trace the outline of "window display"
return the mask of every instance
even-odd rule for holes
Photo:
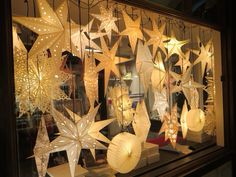
[[[175,154],[185,155],[215,143],[222,146],[224,140],[216,133],[222,131],[221,126],[217,127],[222,121],[222,107],[221,86],[218,82],[221,74],[220,41],[220,33],[212,29],[187,22],[174,18],[112,1],[91,1],[87,0],[77,2],[64,0],[56,1],[38,0],[32,14],[27,9],[27,17],[23,16],[22,11],[13,6],[13,32],[15,93],[17,104],[17,117],[20,176],[24,177],[41,176],[58,176],[58,170],[69,177],[84,176],[114,175],[121,173],[128,173],[139,168],[143,168],[154,163],[158,164],[175,159]],[[29,8],[31,3],[25,2]],[[166,153],[170,153],[167,158]]]

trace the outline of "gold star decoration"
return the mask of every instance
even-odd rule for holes
[[[134,53],[136,46],[137,40],[140,39],[145,41],[143,34],[140,28],[141,17],[139,16],[134,22],[125,11],[122,11],[123,16],[126,28],[125,30],[120,33],[120,35],[126,35],[128,36],[131,47],[131,48],[133,52]]]
[[[189,104],[191,103],[191,96],[190,89],[193,88],[204,88],[204,85],[201,84],[194,81],[193,80],[191,76],[192,68],[192,66],[190,66],[187,70],[182,76],[174,72],[170,71],[170,75],[174,78],[176,82],[174,86],[171,90],[171,93],[179,92],[182,91],[186,98]]]
[[[13,20],[23,25],[37,34],[38,36],[31,49],[29,53],[29,58],[34,58],[38,54],[50,48],[51,55],[58,58],[61,56],[61,52],[67,50],[77,55],[79,54],[76,49],[74,45],[70,41],[70,35],[74,33],[78,29],[78,25],[74,23],[70,23],[67,21],[68,17],[68,8],[67,1],[65,0],[61,3],[55,11],[51,8],[47,1],[48,0],[37,0],[40,16],[36,18],[32,17],[13,17]]]
[[[146,43],[146,45],[153,45],[153,55],[154,57],[156,53],[158,48],[160,48],[166,55],[166,50],[164,45],[164,41],[168,39],[167,38],[165,35],[163,35],[165,28],[165,24],[163,24],[160,28],[159,30],[157,26],[157,25],[154,19],[153,20],[152,22],[153,26],[153,30],[144,29],[144,30],[150,37],[150,38]]]
[[[178,61],[175,65],[176,66],[180,66],[182,70],[182,73],[185,73],[187,69],[191,64],[189,60],[190,56],[190,50],[188,50],[185,54],[184,52],[184,56],[186,57],[182,58],[181,55]]]
[[[168,56],[167,58],[174,54],[176,54],[182,57],[183,58],[185,58],[185,56],[181,49],[182,47],[183,46],[189,42],[189,40],[178,41],[173,33],[173,31],[171,36],[165,44],[165,48],[166,47],[168,52]]]
[[[120,72],[117,66],[115,65],[122,63],[129,61],[131,61],[127,58],[119,57],[116,56],[116,54],[120,40],[122,39],[120,37],[117,42],[114,45],[111,50],[109,50],[104,38],[103,37],[99,38],[101,39],[102,52],[103,52],[102,54],[98,53],[94,53],[94,58],[100,61],[100,62],[96,68],[97,72],[104,70],[104,78],[105,82],[104,89],[104,94],[106,94],[108,84],[111,72],[112,72],[118,77],[120,77]]]
[[[55,120],[61,135],[51,142],[51,148],[52,148],[51,152],[56,152],[66,150],[69,163],[71,176],[74,177],[75,168],[80,156],[81,149],[108,149],[103,145],[98,140],[105,142],[110,143],[110,140],[100,133],[99,131],[106,126],[111,123],[115,119],[103,120],[105,121],[94,122],[95,117],[99,108],[99,105],[93,109],[92,109],[76,123],[75,123],[64,116],[61,113],[54,109],[53,111]]]
[[[178,130],[179,122],[178,124],[177,113],[177,104],[174,104],[176,105],[172,108],[171,113],[172,114],[166,113],[164,116],[164,121],[160,130],[159,133],[160,134],[164,132],[165,132],[165,141],[169,139],[171,143],[171,144],[175,149],[176,143]]]
[[[186,100],[184,102],[184,106],[183,104],[180,120],[181,126],[183,138],[186,138],[188,129],[187,122],[187,116],[188,110]]]
[[[112,7],[108,9],[104,8],[106,7],[100,6],[100,14],[93,14],[91,15],[98,19],[101,23],[99,29],[101,30],[105,29],[106,33],[108,37],[109,41],[111,41],[112,31],[112,30],[116,32],[117,33],[119,33],[119,31],[115,23],[115,21],[119,20],[119,19],[113,16],[113,9]]]

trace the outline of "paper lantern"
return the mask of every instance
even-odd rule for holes
[[[205,122],[205,116],[204,112],[200,109],[193,109],[189,111],[187,115],[187,124],[188,128],[192,131],[198,132],[202,130],[204,126]]]
[[[134,169],[138,163],[141,155],[141,144],[139,138],[134,135],[126,132],[118,134],[114,137],[109,145],[107,152],[107,160],[109,165],[115,170],[121,173],[127,173]]]

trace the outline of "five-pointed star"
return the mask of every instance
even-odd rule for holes
[[[122,11],[123,16],[126,28],[125,30],[120,33],[120,35],[127,35],[129,37],[129,41],[131,46],[131,48],[133,52],[134,53],[136,45],[138,38],[142,40],[145,40],[142,32],[140,28],[141,17],[139,16],[134,22],[125,11]]]
[[[165,141],[169,139],[173,147],[175,148],[176,144],[178,130],[179,122],[178,124],[177,113],[177,104],[174,104],[176,105],[172,108],[171,113],[172,114],[166,113],[164,116],[164,121],[160,130],[159,133],[160,134],[164,132],[165,132]]]
[[[144,30],[150,37],[150,38],[147,42],[146,44],[149,46],[149,45],[153,45],[153,55],[154,57],[158,48],[159,47],[166,55],[166,50],[163,42],[166,40],[167,40],[167,38],[163,33],[165,29],[165,24],[163,24],[160,28],[159,30],[155,21],[153,21],[153,29],[152,31],[147,29],[144,29]]]
[[[45,177],[47,170],[48,163],[49,159],[50,149],[50,143],[48,135],[47,130],[45,123],[44,116],[42,116],[41,121],[41,123],[39,127],[37,136],[36,143],[33,150],[36,164],[37,169],[39,177]]]
[[[112,71],[117,77],[120,77],[120,73],[119,70],[116,65],[122,63],[129,61],[129,58],[117,57],[116,54],[121,38],[119,38],[117,42],[114,45],[111,50],[109,50],[104,38],[103,37],[99,38],[101,39],[102,52],[103,52],[102,54],[98,53],[94,53],[94,58],[100,61],[100,62],[96,68],[97,72],[104,70],[104,77],[105,81],[104,90],[104,96],[106,93],[110,75]]]
[[[51,146],[52,150],[49,152],[56,152],[66,150],[68,158],[70,168],[71,176],[74,177],[75,167],[78,162],[80,154],[81,149],[106,149],[106,147],[97,140],[105,142],[110,143],[109,139],[108,139],[103,135],[99,132],[100,130],[112,122],[115,119],[103,120],[105,121],[94,122],[95,117],[99,108],[99,106],[89,110],[88,115],[86,115],[81,118],[75,123],[62,115],[61,113],[54,109],[53,111],[55,120],[57,124],[60,134],[60,136],[51,142]]]
[[[170,71],[171,76],[175,79],[176,83],[174,87],[172,88],[171,92],[173,93],[182,91],[184,94],[189,104],[190,104],[191,100],[191,94],[190,89],[193,88],[204,88],[204,85],[200,84],[196,82],[191,78],[192,66],[190,66],[187,70],[182,76],[174,72]]]
[[[180,120],[182,132],[183,138],[186,138],[187,133],[188,129],[187,122],[187,116],[188,110],[186,101],[185,99],[184,104],[182,108],[181,116]]]
[[[174,65],[179,66],[182,68],[182,73],[185,73],[187,69],[191,64],[189,60],[190,56],[190,50],[189,50],[183,55],[186,57],[182,58],[180,55],[178,62]]]
[[[74,45],[70,43],[70,37],[75,31],[79,26],[74,23],[70,23],[67,21],[68,15],[68,8],[67,1],[65,0],[58,7],[55,12],[53,10],[48,3],[47,0],[36,0],[39,8],[40,17],[36,18],[32,17],[13,17],[13,20],[23,25],[37,34],[39,34],[29,53],[29,58],[34,57],[38,54],[50,48],[51,55],[58,58],[61,56],[61,52],[65,50],[72,51],[73,54],[79,55]]]
[[[101,23],[100,27],[98,28],[101,30],[105,29],[107,35],[109,40],[111,41],[112,31],[112,30],[116,32],[117,33],[119,33],[119,31],[115,23],[115,21],[119,20],[119,19],[113,16],[113,9],[112,7],[108,9],[104,8],[106,7],[100,6],[100,13],[102,14],[98,15],[100,14],[93,14],[91,15],[98,19]]]
[[[200,51],[196,50],[193,50],[193,54],[194,53],[199,56],[198,57],[194,62],[193,64],[195,65],[201,62],[202,70],[202,76],[204,75],[204,71],[206,66],[206,64],[208,64],[207,67],[208,65],[207,69],[211,68],[212,67],[211,64],[213,56],[214,55],[213,50],[210,49],[213,47],[212,40],[209,40],[207,44],[206,45],[205,47],[200,41],[200,39],[198,39],[198,43],[201,44],[200,47]]]
[[[181,47],[189,42],[189,40],[178,41],[174,35],[172,31],[172,34],[169,40],[169,41],[164,44],[167,49],[168,53],[168,55],[167,60],[171,55],[176,54],[182,57],[182,58],[186,58],[185,57],[181,49]]]

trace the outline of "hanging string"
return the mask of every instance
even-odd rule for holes
[[[140,72],[139,74],[139,78],[138,76],[139,80],[139,102],[141,102],[141,85]],[[141,28],[143,35],[144,33],[144,26],[142,16],[142,12],[140,9],[141,19]],[[133,8],[132,10],[132,17],[133,15]],[[143,42],[144,40],[144,35],[143,37]],[[139,39],[138,40],[139,42]],[[137,58],[136,57],[136,59],[137,59]],[[144,83],[143,82],[143,84],[144,84]],[[146,91],[147,91],[147,90],[146,89]]]
[[[80,39],[82,39],[81,35],[82,36],[81,32],[82,34],[82,18],[81,20],[82,13],[81,4],[81,0],[78,0],[78,4],[79,14],[79,26],[80,34],[79,32],[80,36],[79,39],[80,45],[81,60],[83,58],[82,54],[83,56],[82,49],[82,40]]]

